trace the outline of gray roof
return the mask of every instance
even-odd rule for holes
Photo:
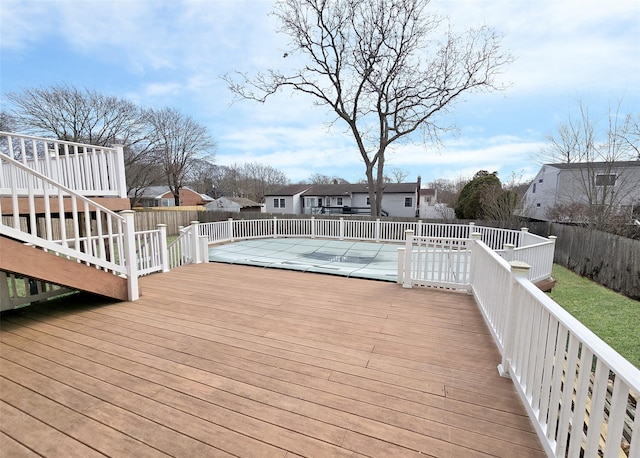
[[[148,199],[159,199],[164,195],[171,192],[169,186],[150,186],[143,189],[141,194],[137,197]],[[214,199],[209,196],[205,194],[200,194],[188,187],[181,188],[199,194],[204,201],[211,201]],[[128,197],[133,198],[137,190],[132,190],[128,192]]]
[[[357,193],[368,193],[368,185],[364,183],[348,184],[350,183],[342,183],[338,184],[328,184],[316,185],[304,184],[292,185],[279,189],[267,195],[272,196],[292,196],[301,193],[305,196],[342,196],[351,195]],[[388,183],[384,185],[384,193],[411,193],[416,192],[418,185],[417,181],[412,183]]]
[[[640,167],[640,160],[635,161],[624,161],[602,162],[585,162],[563,163],[555,163],[545,164],[545,166],[553,167],[559,169],[572,169],[595,168],[619,168],[636,167]]]

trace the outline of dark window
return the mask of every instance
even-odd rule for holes
[[[366,200],[366,205],[370,205],[370,197],[367,197]]]
[[[321,206],[319,207],[323,206],[323,200],[322,198],[318,198],[318,206]]]
[[[542,204],[538,203],[537,202],[536,207],[540,207],[541,205]]]
[[[596,183],[595,181],[596,186],[614,186],[616,181],[616,175],[612,174],[602,174],[600,175],[596,175]]]
[[[281,199],[280,200],[280,208],[285,208],[285,199],[283,198]]]
[[[539,183],[543,183],[543,179],[541,179],[543,178],[539,179]]]
[[[343,198],[341,197],[337,197],[336,200],[337,202],[335,203],[339,206],[342,206],[343,204]]]
[[[412,197],[405,197],[404,204],[405,207],[412,207]]]
[[[274,208],[279,208],[279,199],[275,198],[273,202],[274,202]]]
[[[532,193],[535,193],[536,191],[536,183],[533,183],[533,188]]]

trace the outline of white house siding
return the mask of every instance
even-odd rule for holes
[[[395,193],[393,194],[384,194],[382,200],[382,209],[388,212],[389,216],[398,217],[416,217],[416,193]],[[411,198],[411,207],[405,207],[405,198]]]
[[[265,199],[265,210],[267,213],[284,214],[302,214],[302,205],[301,192],[292,196],[267,196]],[[274,204],[274,199],[278,199],[279,205],[277,208]],[[283,198],[285,204],[284,209],[281,205],[281,201]]]
[[[538,173],[529,187],[525,195],[525,204],[523,212],[524,216],[542,220],[546,220],[548,210],[559,204],[565,205],[573,203],[588,203],[588,197],[584,190],[584,180],[591,174],[614,174],[618,177],[613,189],[618,197],[618,203],[623,206],[630,205],[638,205],[640,201],[640,163],[632,166],[606,166],[602,167],[592,166],[581,166],[576,164],[575,168],[569,168],[569,164],[559,164],[559,168],[552,165],[544,165]]]
[[[536,219],[545,220],[548,209],[556,205],[557,201],[558,182],[560,170],[551,166],[545,165],[540,170],[529,187],[525,195],[525,203],[524,211],[526,216]]]

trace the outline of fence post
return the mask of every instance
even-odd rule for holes
[[[311,218],[311,238],[314,239],[316,235],[315,217],[313,215]]]
[[[162,272],[169,272],[170,270],[167,241],[167,224],[157,224],[157,228],[160,232],[160,240],[159,244],[161,265],[162,265]]]
[[[402,284],[403,288],[412,288],[411,273],[411,262],[413,242],[414,233],[413,230],[405,230],[405,248],[404,257],[403,278],[403,282]]]
[[[273,218],[273,225],[272,230],[273,234],[273,238],[277,238],[278,237],[277,224],[277,218],[275,215]]]
[[[504,246],[505,254],[504,259],[509,262],[514,260],[514,253],[515,245],[513,244],[506,243]]]
[[[124,156],[123,145],[118,144],[114,144],[113,147],[116,151],[116,177],[118,190],[118,194],[120,198],[127,198],[127,190],[125,169],[124,162]]]
[[[397,284],[403,285],[404,271],[404,264],[405,254],[406,248],[404,247],[400,247],[402,248],[398,248],[397,277]]]
[[[193,264],[197,264],[201,262],[199,250],[199,221],[191,221],[191,235],[192,239],[191,240],[192,251],[191,255]]]
[[[422,220],[418,220],[417,222],[416,229],[416,236],[421,237],[423,234],[422,227],[423,223]]]
[[[339,240],[344,240],[344,219],[345,218],[341,217],[339,223]]]
[[[133,301],[139,299],[139,289],[138,278],[137,259],[135,241],[135,237],[134,218],[135,212],[131,210],[124,210],[119,213],[125,218],[125,223],[124,227],[125,231],[124,236],[124,250],[127,273],[128,295],[128,300]]]
[[[234,241],[233,224],[233,220],[234,219],[230,218],[228,220],[228,226],[229,241],[233,242]]]
[[[377,218],[375,222],[375,240],[376,242],[380,242],[380,218]]]
[[[531,267],[526,263],[519,261],[510,261],[511,273],[507,299],[505,305],[506,309],[505,314],[505,324],[502,345],[502,360],[498,367],[498,371],[501,377],[510,378],[509,363],[513,344],[512,340],[516,337],[515,333],[516,319],[516,312],[515,307],[517,306],[514,302],[514,286],[516,282],[516,278],[527,278]]]

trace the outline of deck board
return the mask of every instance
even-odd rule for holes
[[[81,297],[63,303],[34,306],[2,315],[0,338],[0,441],[15,456],[37,453],[46,456],[91,455],[172,456],[545,456],[511,382],[498,376],[496,366],[501,358],[472,299],[464,294],[424,289],[404,289],[393,283],[262,268],[211,263],[184,267],[141,279],[142,298],[135,302],[102,302]]]

